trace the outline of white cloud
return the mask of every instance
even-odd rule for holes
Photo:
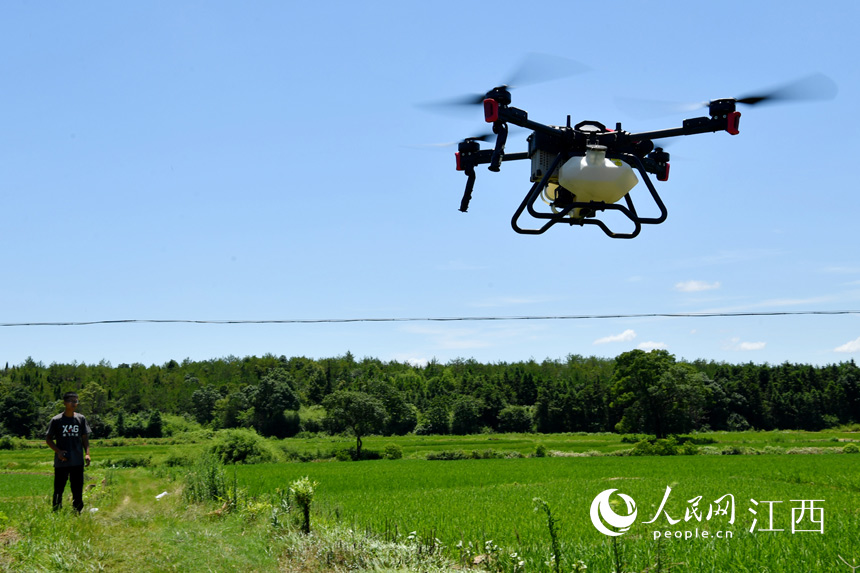
[[[846,352],[844,353],[860,352],[860,336],[854,340],[840,346],[834,349],[835,352]]]
[[[653,350],[665,350],[669,348],[665,343],[659,342],[649,341],[647,342],[643,342],[637,345],[637,349],[642,350],[647,352]]]
[[[613,335],[597,339],[594,342],[595,345],[608,343],[619,342],[625,342],[630,341],[636,338],[636,334],[634,330],[628,329],[623,332],[617,335]]]
[[[392,359],[401,363],[406,363],[412,366],[421,368],[426,367],[429,362],[428,358],[418,357],[413,356],[415,355],[405,354],[395,354]]]
[[[752,351],[763,350],[766,346],[766,342],[758,341],[760,342],[743,342],[737,337],[731,339],[730,343],[724,347],[726,350],[737,351]]]
[[[709,283],[704,281],[694,280],[690,280],[688,281],[680,282],[675,285],[675,289],[681,292],[700,292],[710,290],[714,290],[720,288],[720,282],[715,282]]]

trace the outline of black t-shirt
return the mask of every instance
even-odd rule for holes
[[[52,438],[59,449],[66,452],[67,461],[61,462],[59,454],[55,454],[54,467],[71,467],[84,465],[84,456],[82,440],[82,435],[89,435],[91,431],[84,416],[75,412],[74,417],[66,417],[64,413],[61,413],[51,419],[45,435]]]

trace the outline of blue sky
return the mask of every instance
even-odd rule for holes
[[[0,324],[131,319],[243,320],[592,315],[657,313],[860,310],[860,261],[856,224],[860,209],[855,158],[859,156],[857,2],[660,3],[470,2],[407,3],[177,2],[4,3],[0,9],[0,206]],[[0,328],[0,361],[150,363],[270,353],[318,358],[345,354],[414,362],[468,358],[491,362],[564,357],[570,353],[611,357],[634,348],[666,348],[679,358],[729,361],[831,363],[860,357],[860,315],[826,316],[292,324],[137,324]],[[595,227],[555,228],[539,237],[514,234],[509,219],[530,186],[526,162],[507,163],[497,175],[480,168],[469,214],[457,212],[466,177],[454,170],[453,151],[421,145],[456,140],[486,130],[481,115],[435,115],[415,104],[489,90],[507,77],[526,53],[535,51],[575,59],[591,68],[587,73],[515,90],[514,103],[537,121],[553,124],[590,119],[636,132],[677,126],[693,112],[638,118],[618,98],[694,102],[760,91],[819,71],[835,81],[840,91],[833,101],[744,108],[740,135],[706,134],[673,142],[671,180],[658,186],[670,217],[629,242],[609,239]],[[525,132],[510,136],[507,151],[525,151]]]

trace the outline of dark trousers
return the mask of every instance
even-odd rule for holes
[[[73,500],[73,507],[79,514],[84,506],[82,498],[84,477],[84,465],[79,466],[67,467],[58,467],[54,468],[55,472],[54,481],[53,508],[56,511],[62,507],[62,500],[66,482],[69,481]]]

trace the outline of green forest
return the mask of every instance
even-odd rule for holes
[[[822,366],[785,363],[780,365],[679,361],[666,350],[634,350],[610,359],[569,354],[565,359],[486,364],[459,359],[444,364],[434,361],[422,366],[370,358],[356,359],[352,354],[322,359],[268,355],[179,362],[172,360],[162,365],[122,364],[43,364],[32,360],[0,370],[0,436],[40,437],[49,418],[62,410],[63,392],[78,391],[81,412],[88,417],[95,437],[161,437],[163,415],[181,416],[213,429],[252,428],[262,435],[282,438],[318,432],[391,435],[466,434],[485,432],[599,432],[644,433],[659,437],[696,431],[745,430],[816,430],[860,422],[860,368],[852,361]]]

